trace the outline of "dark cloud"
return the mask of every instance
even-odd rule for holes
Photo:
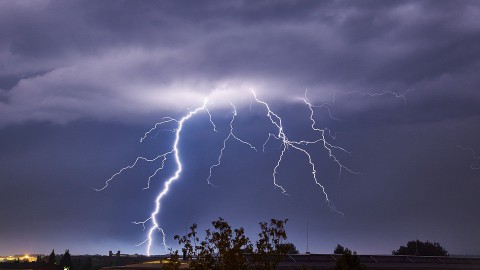
[[[161,102],[150,102],[151,108],[145,112],[154,112],[178,98],[175,94],[180,86],[186,94],[191,91],[207,93],[220,89],[236,92],[247,92],[250,86],[273,97],[279,96],[272,93],[300,93],[309,87],[312,100],[324,100],[327,91],[379,91],[415,88],[429,89],[431,84],[445,76],[452,76],[458,83],[464,75],[478,66],[478,45],[479,31],[475,25],[478,6],[473,2],[454,3],[447,0],[441,4],[430,2],[397,2],[379,3],[366,1],[359,3],[306,1],[301,3],[289,1],[251,3],[240,1],[221,4],[212,2],[190,3],[113,2],[107,1],[100,3],[82,2],[45,2],[4,5],[2,20],[3,51],[6,61],[2,73],[8,87],[18,88],[8,94],[13,102],[10,106],[3,106],[2,111],[18,114],[17,109],[21,107],[25,115],[3,119],[4,124],[32,118],[28,110],[42,111],[42,120],[61,121],[49,116],[63,109],[53,106],[36,107],[34,97],[15,97],[23,92],[31,92],[37,80],[48,81],[48,87],[41,95],[52,95],[70,105],[69,98],[54,88],[69,88],[73,83],[82,92],[96,92],[83,100],[99,108],[113,101],[119,105],[135,89],[139,96],[152,94],[151,86],[156,85],[155,94],[164,96]],[[23,78],[34,82],[26,88],[14,83],[11,78],[21,78],[22,74],[35,73],[43,70],[51,70],[65,75],[51,78],[48,73],[42,78]],[[64,121],[91,116],[88,108],[78,110]],[[112,115],[125,115],[118,106],[110,104]],[[102,79],[102,86],[92,90],[90,83]],[[476,94],[466,90],[454,94],[469,97]],[[134,100],[131,105],[143,107],[144,101]],[[453,92],[444,87],[434,91]]]
[[[290,218],[292,239],[303,252],[305,220],[310,219],[312,252],[330,252],[338,242],[363,253],[387,253],[415,237],[442,242],[451,253],[480,253],[477,246],[478,213],[465,210],[478,203],[478,173],[469,169],[471,157],[455,146],[478,147],[480,108],[480,81],[477,71],[480,67],[480,6],[477,1],[286,1],[189,1],[22,1],[0,3],[0,174],[2,185],[0,193],[5,208],[0,226],[0,239],[12,245],[0,248],[0,253],[20,253],[25,248],[14,243],[26,243],[40,252],[70,248],[74,253],[104,253],[115,248],[134,253],[144,251],[131,245],[143,241],[144,233],[129,222],[147,217],[155,194],[170,167],[154,182],[151,190],[143,191],[145,180],[155,168],[149,165],[127,172],[102,194],[91,191],[121,167],[131,163],[139,155],[155,155],[167,148],[171,133],[161,132],[153,139],[139,145],[138,138],[164,115],[179,117],[209,96],[211,113],[221,132],[213,133],[207,119],[200,117],[188,126],[182,147],[186,163],[184,175],[165,202],[161,219],[168,234],[182,233],[186,223],[198,222],[204,227],[214,218],[222,216],[255,234],[255,223],[273,217]],[[286,128],[293,138],[311,137],[308,119],[309,111],[295,97],[307,96],[315,104],[324,106],[315,109],[317,126],[331,128],[330,140],[351,151],[351,155],[338,153],[342,161],[363,175],[344,174],[338,180],[338,168],[321,148],[312,147],[321,181],[344,216],[330,212],[321,193],[312,182],[303,156],[290,149],[279,178],[293,196],[286,197],[272,187],[271,175],[279,149],[276,143],[269,144],[266,153],[254,153],[246,146],[230,142],[223,166],[218,167],[214,181],[219,184],[218,190],[205,184],[209,166],[216,160],[231,113],[230,100],[240,110],[237,121],[239,136],[261,146],[268,131],[264,112],[256,108],[249,110],[251,87],[285,118]],[[36,229],[31,229],[31,220],[36,220]]]

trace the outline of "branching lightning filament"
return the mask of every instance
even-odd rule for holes
[[[243,144],[247,145],[254,150],[257,151],[256,147],[255,147],[251,144],[237,137],[234,133],[234,129],[233,125],[235,118],[238,114],[237,113],[236,107],[232,104],[231,105],[233,108],[233,115],[229,125],[230,127],[229,133],[225,139],[223,141],[223,146],[221,149],[216,163],[210,167],[209,171],[209,175],[207,178],[207,183],[212,186],[217,187],[213,184],[212,184],[210,180],[212,176],[212,172],[214,168],[220,166],[222,160],[223,154],[226,148],[227,141],[231,138],[232,138]]]
[[[161,171],[165,168],[166,163],[173,158],[176,170],[167,178],[155,200],[155,206],[149,217],[143,221],[137,221],[132,224],[141,225],[147,232],[147,238],[137,246],[147,244],[146,254],[150,256],[155,234],[157,231],[161,233],[163,246],[167,252],[167,247],[165,233],[161,227],[158,218],[161,209],[162,198],[167,195],[172,184],[180,178],[183,168],[178,146],[182,137],[182,131],[185,123],[198,113],[205,112],[215,132],[217,128],[212,119],[212,116],[207,107],[207,99],[202,106],[190,111],[178,120],[171,117],[164,117],[149,130],[140,138],[140,142],[144,142],[147,138],[156,136],[155,132],[159,130],[166,130],[174,132],[175,136],[173,143],[170,150],[153,158],[139,157],[131,164],[122,168],[105,181],[105,186],[94,190],[99,191],[105,190],[115,178],[126,170],[134,168],[140,161],[149,162],[160,162],[161,164],[148,178],[146,187],[143,189],[149,189],[152,179]],[[338,151],[349,154],[349,152],[343,148],[332,144],[327,140],[326,135],[335,138],[330,134],[330,130],[318,128],[314,119],[314,108],[326,108],[331,119],[335,119],[330,112],[330,108],[326,105],[315,106],[308,100],[307,95],[301,99],[308,108],[310,113],[309,115],[310,129],[316,134],[317,138],[313,140],[290,140],[286,135],[282,119],[278,114],[273,111],[268,103],[258,98],[255,92],[252,90],[252,105],[253,101],[266,111],[266,116],[275,131],[274,133],[269,133],[266,140],[263,145],[263,152],[270,140],[275,140],[281,142],[281,152],[272,171],[273,185],[280,190],[283,194],[288,195],[287,190],[279,182],[277,178],[279,169],[289,148],[296,150],[303,154],[308,162],[314,183],[319,187],[325,199],[331,210],[341,214],[335,207],[328,195],[325,187],[319,181],[317,174],[316,166],[308,149],[309,145],[320,144],[327,151],[329,158],[339,167],[339,177],[344,170],[354,174],[357,174],[342,164],[335,154]],[[213,175],[214,169],[222,164],[222,160],[224,153],[227,149],[227,145],[229,141],[234,140],[256,151],[258,150],[254,145],[236,135],[235,130],[235,121],[238,114],[237,110],[234,104],[230,104],[233,110],[231,118],[229,122],[229,130],[227,135],[223,140],[223,144],[215,164],[210,166],[207,181],[209,185],[215,186],[211,181]],[[164,125],[172,123],[176,125],[174,129],[163,129]]]
[[[459,145],[457,145],[457,147],[463,150],[465,150],[471,152],[472,158],[472,162],[470,166],[471,169],[474,170],[480,170],[480,157],[476,155],[476,154],[473,148],[469,148],[463,147]]]
[[[364,96],[376,97],[379,96],[390,95],[394,97],[394,98],[398,98],[402,99],[405,107],[407,104],[406,94],[409,92],[415,90],[413,89],[408,89],[402,92],[388,91],[386,91],[376,93],[366,92],[366,93],[359,91],[352,91],[344,92],[341,94],[347,95],[354,94],[358,94]],[[334,92],[333,101],[334,105],[335,104],[335,100],[336,92]]]
[[[343,214],[336,209],[332,201],[330,200],[325,188],[318,180],[316,168],[310,153],[302,146],[306,146],[310,144],[323,143],[324,148],[328,151],[329,155],[339,167],[339,175],[343,169],[344,169],[351,173],[358,174],[341,164],[337,157],[333,154],[333,148],[348,153],[350,153],[343,148],[329,144],[325,138],[325,129],[320,129],[315,127],[315,121],[313,118],[313,106],[309,101],[306,96],[302,99],[308,107],[311,113],[310,116],[311,126],[312,130],[319,133],[321,137],[316,140],[312,141],[303,140],[299,141],[293,141],[288,138],[285,133],[281,117],[271,110],[270,106],[265,102],[259,99],[254,91],[251,92],[256,102],[264,106],[267,111],[267,116],[271,123],[278,130],[278,134],[270,134],[263,145],[263,149],[265,150],[265,146],[271,138],[278,140],[282,143],[282,149],[272,174],[273,180],[273,184],[282,191],[283,194],[288,195],[286,189],[278,183],[277,178],[278,170],[283,160],[286,150],[290,147],[303,153],[308,160],[313,178],[315,184],[319,186],[322,191],[327,203],[332,210],[338,213]]]

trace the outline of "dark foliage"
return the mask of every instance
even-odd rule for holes
[[[338,244],[337,245],[333,252],[335,254],[345,254],[346,250],[342,245]]]
[[[50,255],[48,260],[48,264],[52,265],[56,263],[56,258],[55,258],[56,256],[54,251],[53,249]]]
[[[62,257],[60,262],[60,266],[61,266],[65,269],[71,269],[72,267],[72,263],[70,254],[68,249],[67,249]]]
[[[295,245],[292,243],[284,243],[286,244],[282,244],[282,249],[286,250],[286,254],[299,254],[299,252]]]
[[[180,269],[180,265],[181,265],[180,261],[180,257],[178,253],[178,249],[173,252],[171,248],[170,250],[170,258],[169,258],[167,263],[164,263],[163,268],[161,269],[168,270],[175,270]]]
[[[259,239],[256,243],[256,248],[255,253],[251,254],[253,255],[255,267],[258,269],[276,269],[283,256],[288,253],[287,246],[284,245],[283,241],[287,239],[286,230],[285,232],[284,226],[288,220],[281,220],[271,219],[270,224],[264,222],[260,222],[261,231],[259,234]]]
[[[282,258],[286,254],[290,251],[293,253],[298,252],[293,244],[282,242],[287,239],[284,225],[288,220],[280,220],[272,219],[269,224],[265,222],[260,223],[261,231],[259,238],[255,245],[256,249],[254,250],[249,238],[245,236],[243,228],[233,229],[224,219],[220,218],[212,223],[214,230],[207,229],[205,238],[201,242],[197,232],[197,225],[193,224],[190,228],[190,232],[183,236],[175,235],[174,239],[182,246],[183,258],[190,262],[190,269],[205,270],[229,270],[260,269],[264,270],[275,269]],[[165,264],[166,269],[177,269],[179,258],[178,252],[171,252],[170,262]],[[249,262],[246,257],[247,253],[251,255],[253,261]]]
[[[412,240],[407,243],[407,246],[402,246],[397,250],[392,251],[392,255],[407,255],[428,256],[448,256],[448,252],[437,242],[430,242],[428,241],[424,242],[417,240]]]
[[[365,266],[360,263],[360,261],[359,257],[354,250],[353,252],[347,248],[343,248],[340,244],[336,247],[340,246],[343,250],[342,256],[337,260],[336,265],[334,269],[337,270],[365,270],[366,268]]]
[[[92,259],[89,257],[86,262],[86,263],[83,264],[81,268],[82,270],[86,270],[93,269],[93,266]]]
[[[247,269],[247,261],[244,255],[244,251],[250,252],[252,248],[250,241],[244,234],[244,228],[233,229],[224,219],[220,218],[212,223],[214,230],[207,229],[204,241],[200,241],[196,230],[198,225],[194,224],[190,227],[190,232],[186,235],[181,237],[176,234],[174,238],[183,246],[182,251],[186,259],[190,261],[190,268],[200,270],[207,269],[230,270],[236,270]],[[173,259],[176,253],[171,253]]]

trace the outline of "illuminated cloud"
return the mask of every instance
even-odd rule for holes
[[[64,3],[52,1],[2,3],[0,55],[4,64],[0,68],[0,124],[16,123],[31,120],[47,121],[63,123],[79,119],[137,121],[146,115],[175,110],[184,112],[185,105],[198,106],[205,96],[220,96],[247,101],[248,93],[252,88],[270,100],[289,102],[308,88],[313,102],[322,103],[330,100],[334,92],[360,91],[365,92],[402,91],[415,88],[419,93],[416,97],[422,99],[449,96],[480,99],[472,89],[479,83],[475,75],[465,71],[478,65],[478,49],[472,41],[478,39],[478,7],[470,2],[463,3],[397,2],[382,4],[365,2],[354,4],[307,1],[300,4],[288,1],[280,1],[273,3],[254,3],[241,1],[225,4],[211,2],[193,3],[105,2],[101,4],[79,1]],[[452,92],[449,84],[437,85],[438,80],[452,80],[461,91]],[[220,100],[221,106],[229,106],[227,100]],[[368,109],[368,103],[357,108]]]

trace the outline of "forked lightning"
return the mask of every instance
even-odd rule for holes
[[[108,187],[112,180],[126,170],[135,167],[140,161],[151,162],[155,162],[161,159],[161,166],[156,169],[148,178],[146,189],[150,188],[150,183],[153,177],[165,167],[165,162],[172,158],[174,159],[176,167],[175,171],[165,182],[160,192],[156,197],[154,210],[146,220],[132,223],[142,225],[144,230],[148,227],[148,231],[147,238],[140,245],[147,244],[147,255],[150,256],[154,238],[154,232],[159,231],[162,235],[162,242],[166,250],[167,248],[164,231],[159,225],[157,218],[160,211],[162,198],[169,192],[171,184],[175,181],[179,179],[183,168],[178,148],[182,135],[182,130],[185,123],[197,114],[201,112],[206,112],[214,131],[217,131],[210,112],[207,107],[207,99],[202,106],[195,109],[189,112],[179,120],[169,117],[165,117],[141,137],[140,142],[142,142],[156,130],[168,123],[175,123],[176,127],[173,131],[175,135],[175,139],[170,150],[153,158],[137,157],[132,164],[122,168],[108,179],[106,181],[104,186],[94,190],[101,191]],[[351,173],[357,174],[342,164],[335,154],[334,151],[340,151],[346,153],[350,153],[343,148],[329,143],[325,134],[331,132],[327,129],[321,129],[317,127],[314,118],[314,108],[323,106],[314,106],[308,99],[306,95],[301,99],[310,110],[309,120],[311,123],[311,129],[319,136],[314,140],[290,140],[286,134],[281,117],[270,108],[269,104],[257,97],[256,93],[252,89],[252,94],[254,101],[265,109],[267,118],[277,132],[268,134],[267,139],[263,145],[263,151],[265,151],[265,147],[270,140],[278,140],[281,144],[281,152],[272,172],[273,183],[276,188],[280,189],[283,194],[288,195],[287,190],[279,183],[277,178],[278,170],[282,163],[288,147],[294,149],[305,155],[310,166],[313,179],[315,183],[321,190],[331,210],[341,214],[335,207],[328,195],[324,186],[319,182],[315,164],[310,153],[306,148],[310,145],[320,143],[327,152],[329,156],[337,165],[339,169],[339,175],[345,170]],[[234,124],[237,114],[237,109],[232,103],[233,114],[229,124],[229,130],[228,134],[225,138],[216,163],[209,168],[209,175],[207,179],[207,183],[214,186],[211,180],[214,169],[221,165],[223,155],[226,150],[228,141],[233,140],[245,145],[256,151],[258,150],[254,145],[238,137],[234,131]],[[330,117],[333,118],[328,107],[327,107]]]

